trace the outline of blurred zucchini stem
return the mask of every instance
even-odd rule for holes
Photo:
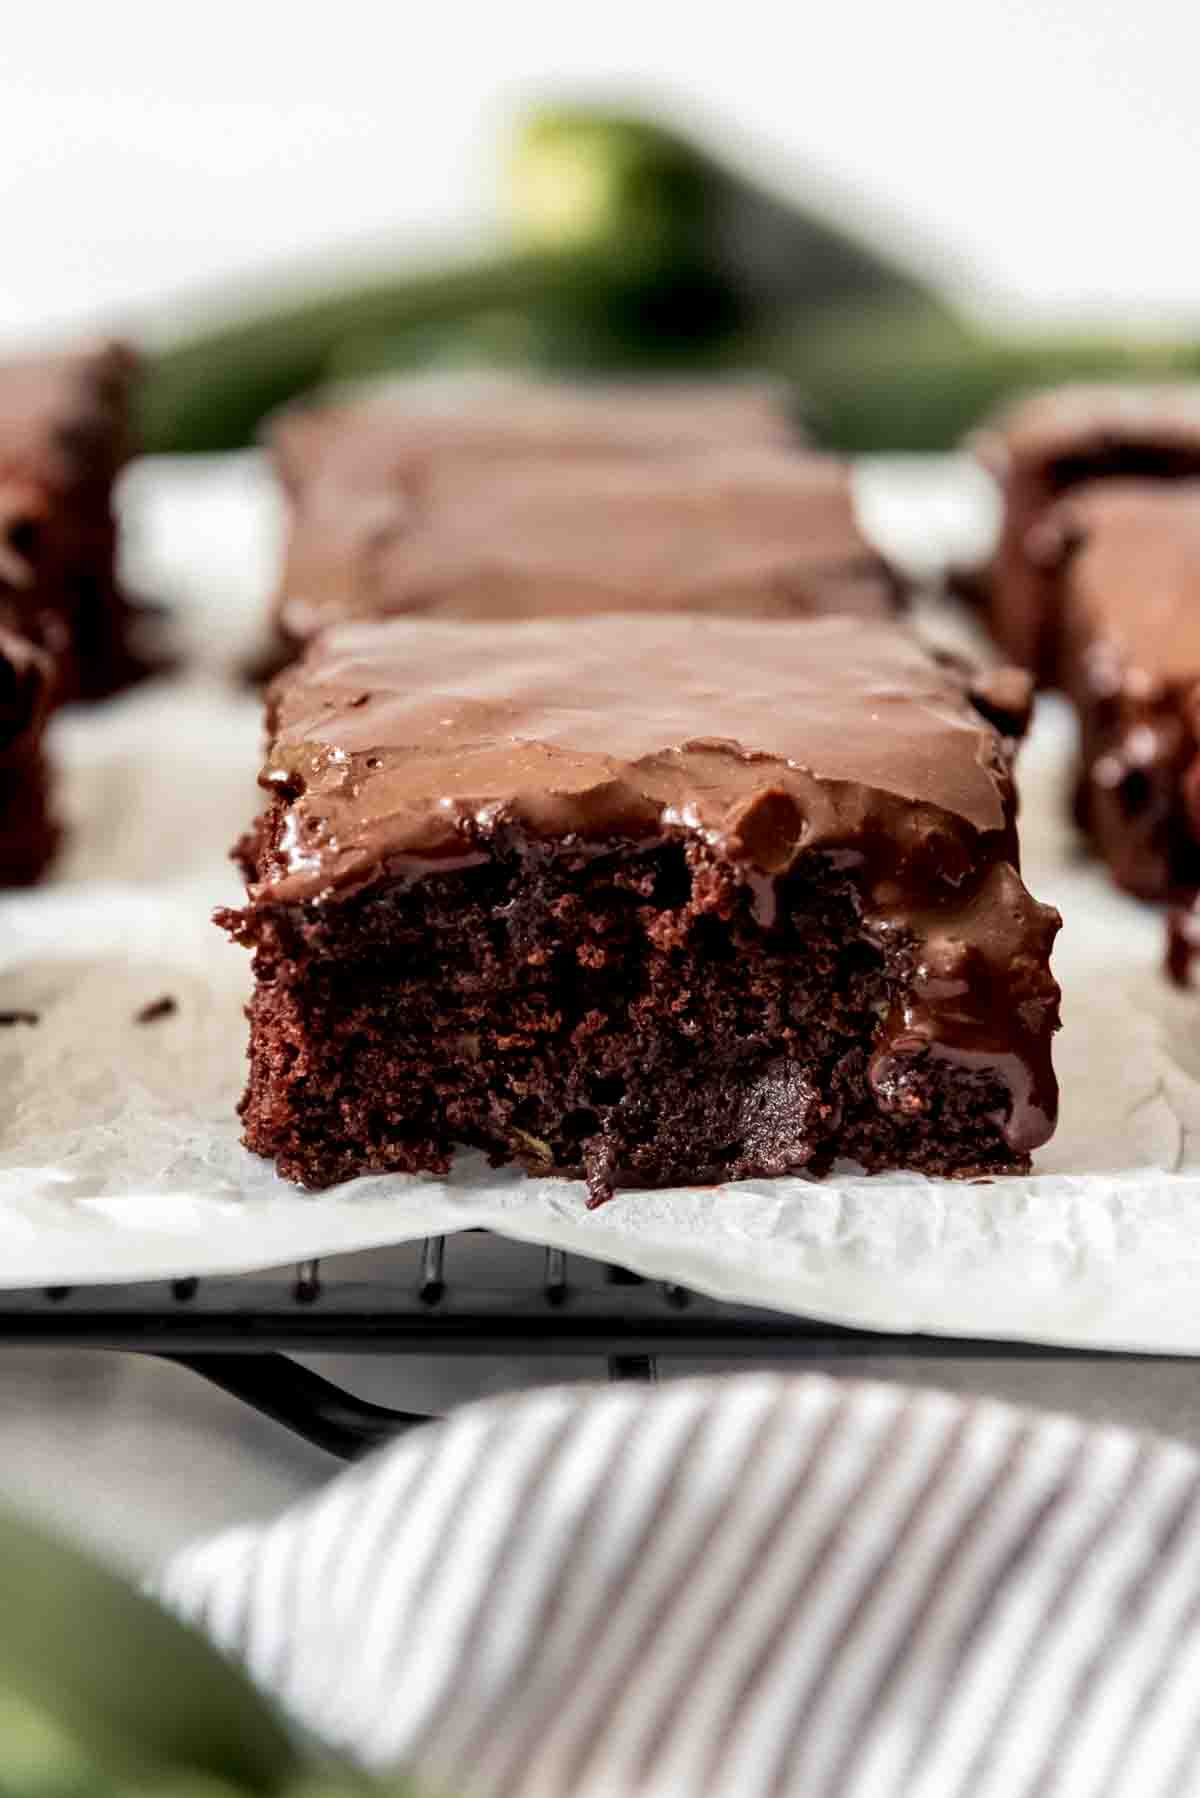
[[[1103,339],[1008,339],[965,322],[931,283],[806,205],[769,192],[680,132],[630,114],[580,103],[536,106],[520,121],[503,164],[501,191],[506,242],[494,255],[436,270],[413,270],[306,295],[179,339],[154,360],[143,397],[142,440],[151,451],[224,450],[250,444],[269,411],[328,382],[431,367],[488,364],[574,374],[750,370],[783,378],[821,440],[844,450],[949,448],[986,411],[1017,389],[1065,378],[1196,372],[1200,365],[1196,346],[1127,344]]]

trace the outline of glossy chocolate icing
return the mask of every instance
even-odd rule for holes
[[[670,605],[767,610],[852,609],[884,614],[892,604],[891,581],[856,529],[845,473],[832,459],[801,459],[780,392],[755,381],[671,382],[607,386],[462,376],[388,383],[347,402],[291,410],[275,424],[269,440],[294,509],[276,614],[293,642],[346,617],[421,610],[464,616]],[[710,475],[690,471],[702,453],[732,454],[733,460]],[[761,551],[753,557],[746,535],[766,531]],[[737,461],[741,452],[758,452],[762,460]]]
[[[317,483],[350,490],[402,487],[436,461],[454,457],[495,464],[523,455],[557,458],[675,455],[702,448],[735,445],[782,446],[797,440],[784,390],[768,381],[738,380],[581,383],[469,371],[380,382],[336,400],[290,407],[269,423],[268,440],[284,484],[294,495]]]
[[[864,935],[896,954],[907,970],[874,1043],[871,1077],[881,1107],[904,1109],[908,1076],[929,1056],[994,1072],[1012,1096],[1003,1131],[1015,1152],[1026,1153],[1051,1134],[1057,1101],[1049,1049],[1059,998],[1047,964],[1058,915],[1031,898],[1018,876],[1011,747],[985,713],[1018,724],[1028,689],[1010,670],[983,688],[977,708],[964,670],[935,660],[901,626],[844,618],[753,624],[734,619],[606,616],[513,622],[502,634],[477,623],[402,620],[354,625],[326,634],[271,691],[271,750],[262,781],[277,801],[249,900],[255,906],[335,901],[382,879],[415,879],[472,865],[514,842],[532,853],[604,854],[672,839],[704,841],[744,882],[761,925],[770,929],[801,856],[818,855],[843,872],[859,896]]]
[[[679,459],[592,463],[585,467],[521,466],[486,473],[454,463],[432,469],[420,489],[376,508],[360,493],[335,529],[311,515],[298,521],[282,618],[289,635],[303,641],[324,625],[350,617],[415,613],[488,618],[613,611],[728,612],[770,617],[846,611],[881,619],[895,612],[898,596],[894,579],[858,530],[847,467],[834,458],[792,451],[746,449]],[[359,530],[352,548],[338,532]]]

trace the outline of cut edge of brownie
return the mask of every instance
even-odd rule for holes
[[[218,920],[255,953],[250,1082],[242,1104],[246,1143],[291,1179],[318,1189],[366,1172],[446,1172],[460,1142],[535,1173],[584,1177],[594,1203],[623,1186],[654,1187],[827,1170],[836,1156],[872,1171],[899,1167],[958,1178],[1028,1170],[1030,1150],[1052,1129],[1055,1091],[1047,1051],[1059,995],[1046,964],[1058,917],[1030,900],[1010,863],[993,861],[981,878],[999,888],[999,905],[1041,919],[1037,950],[998,1005],[999,1030],[991,1044],[955,1047],[943,1016],[929,1026],[940,986],[990,978],[955,941],[955,911],[978,902],[979,893],[962,892],[926,937],[882,934],[866,920],[856,882],[833,855],[804,857],[779,884],[766,917],[760,895],[706,843],[683,835],[584,858],[508,830],[479,865],[443,875],[385,880],[334,904],[250,906]],[[254,859],[273,822],[242,847]]]

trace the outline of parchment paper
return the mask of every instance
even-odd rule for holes
[[[0,1028],[0,1285],[106,1282],[244,1270],[478,1225],[608,1259],[718,1295],[871,1327],[1200,1353],[1200,1000],[1172,991],[1161,977],[1162,917],[1114,893],[1080,853],[1065,819],[1073,734],[1065,707],[1047,701],[1021,763],[1026,880],[1037,895],[1060,906],[1066,921],[1054,963],[1065,994],[1056,1059],[1063,1090],[1060,1129],[1029,1178],[963,1183],[845,1173],[818,1183],[798,1178],[623,1195],[589,1213],[581,1184],[493,1171],[476,1155],[460,1155],[449,1181],[389,1175],[356,1181],[318,1196],[290,1187],[239,1146],[234,1106],[243,1080],[248,959],[210,924],[210,909],[239,891],[227,850],[255,808],[260,706],[219,672],[252,631],[272,562],[275,504],[254,463],[140,470],[127,490],[135,571],[196,619],[209,668],[57,722],[53,736],[72,836],[53,885],[0,900],[0,1011],[34,1010],[39,1022]],[[142,1025],[136,1013],[163,996],[176,1002],[173,1013]]]

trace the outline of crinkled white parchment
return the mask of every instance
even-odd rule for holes
[[[288,1186],[240,1146],[234,1109],[243,1075],[248,959],[210,924],[212,906],[238,897],[227,849],[254,811],[259,722],[257,700],[205,671],[55,724],[71,844],[51,887],[0,899],[0,1011],[36,1010],[40,1021],[0,1029],[0,1286],[111,1281],[242,1270],[478,1225],[608,1259],[724,1297],[870,1327],[1200,1353],[1200,1001],[1171,990],[1161,977],[1162,917],[1112,892],[1094,866],[1080,859],[1065,820],[1072,730],[1064,708],[1048,702],[1022,760],[1026,878],[1037,895],[1060,906],[1066,921],[1054,962],[1065,993],[1056,1059],[1063,1091],[1060,1128],[1031,1177],[965,1184],[906,1176],[776,1180],[622,1195],[588,1212],[582,1184],[490,1170],[478,1155],[461,1155],[449,1181],[395,1175],[359,1180],[318,1196]],[[233,650],[257,610],[270,565],[270,503],[256,475],[243,464],[177,478],[145,469],[134,484],[137,568],[182,602],[197,602],[209,655]],[[152,1024],[134,1021],[143,1006],[169,995],[177,1009]]]

